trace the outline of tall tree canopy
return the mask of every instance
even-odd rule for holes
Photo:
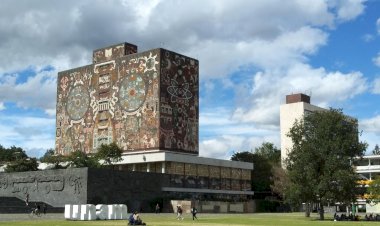
[[[331,109],[326,111],[319,111],[305,114],[304,119],[295,122],[288,135],[292,140],[293,144],[292,148],[289,152],[287,163],[287,167],[289,179],[289,185],[287,191],[287,199],[294,203],[313,202],[319,204],[321,209],[320,214],[320,219],[324,220],[323,206],[330,202],[333,203],[338,202],[349,203],[355,200],[355,188],[357,179],[357,175],[351,163],[355,157],[363,155],[368,144],[359,141],[358,129],[356,120],[343,115],[342,110],[335,109]]]

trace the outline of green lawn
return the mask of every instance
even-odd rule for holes
[[[199,214],[198,221],[193,221],[190,214],[186,215],[183,221],[176,220],[175,214],[141,214],[142,219],[150,226],[166,226],[170,225],[175,226],[179,225],[183,226],[196,225],[206,226],[227,225],[233,226],[236,225],[272,226],[296,226],[339,225],[371,226],[380,225],[380,222],[366,222],[362,221],[358,222],[333,222],[332,220],[318,221],[316,215],[314,215],[310,218],[305,218],[302,213],[269,214],[261,213],[255,214]],[[55,220],[51,219],[47,219],[43,217],[39,218],[35,217],[28,220],[13,221],[0,221],[0,225],[15,226],[69,226],[73,225],[86,226],[116,226],[127,225],[128,221],[124,220],[94,221],[67,221],[63,219],[59,219]],[[325,217],[332,218],[328,213]]]

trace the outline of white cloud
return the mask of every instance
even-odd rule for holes
[[[222,159],[229,159],[230,157],[229,150],[237,150],[237,148],[241,147],[244,138],[240,136],[229,136],[225,135],[215,139],[205,140],[200,142],[200,155],[206,157],[212,157]]]
[[[337,19],[343,21],[348,21],[353,19],[362,14],[365,8],[363,3],[367,1],[365,0],[332,0],[334,1],[329,1],[330,6],[335,7],[336,7],[337,11]]]
[[[189,55],[199,55],[200,62],[208,62],[201,66],[201,74],[206,77],[223,77],[236,70],[242,65],[252,64],[261,68],[277,68],[286,67],[300,61],[306,61],[306,56],[316,52],[318,48],[326,43],[327,34],[321,30],[309,27],[302,27],[298,30],[290,32],[285,32],[272,40],[267,40],[257,39],[249,41],[234,42],[218,41],[209,41],[196,44],[191,48]]]
[[[0,144],[6,147],[14,145],[22,148],[26,151],[29,156],[35,157],[39,157],[48,149],[54,147],[55,139],[55,119],[50,118],[36,117],[18,116],[0,115]]]
[[[230,108],[223,117],[201,112],[201,127],[204,133],[214,134],[200,142],[201,153],[210,156],[228,158],[227,150],[240,150],[260,144],[264,141],[274,142],[278,141],[278,117],[279,105],[286,94],[298,91],[313,91],[312,102],[324,104],[337,100],[341,101],[359,94],[367,87],[361,73],[329,72],[322,68],[314,68],[308,64],[308,58],[328,43],[328,31],[345,21],[354,19],[364,11],[363,1],[344,0],[330,1],[321,0],[305,1],[262,0],[258,1],[224,1],[218,0],[202,1],[150,0],[152,1],[125,0],[104,2],[96,0],[92,1],[36,1],[38,2],[4,0],[0,9],[0,102],[11,102],[22,108],[41,108],[50,116],[55,115],[56,72],[91,63],[92,50],[108,45],[125,41],[139,45],[139,51],[160,47],[166,48],[199,59],[201,79],[210,81],[204,85],[211,93],[216,88],[211,79],[222,79],[224,86],[235,90],[237,110]],[[37,125],[30,127],[7,125],[0,121],[0,126],[9,132],[0,132],[0,143],[18,142],[17,138],[23,137],[22,130],[42,129]],[[245,84],[230,81],[230,75],[246,65],[258,68],[250,83]],[[31,66],[36,69],[36,74],[20,82],[20,76],[17,72]],[[42,150],[46,147],[39,144],[37,138],[28,140],[29,150]],[[54,120],[51,120],[52,138],[41,136],[49,145],[53,146],[54,136]],[[53,66],[54,71],[38,72],[47,65]],[[357,86],[353,87],[355,81]]]
[[[285,95],[298,92],[311,94],[313,104],[321,106],[326,106],[336,101],[343,101],[364,92],[367,88],[367,84],[366,80],[360,72],[353,72],[344,74],[340,72],[329,72],[322,68],[313,68],[309,65],[300,63],[302,64],[296,64],[285,70],[281,70],[261,72],[256,73],[253,79],[252,94],[241,100],[242,104],[234,111],[233,119],[244,122],[252,122],[258,125],[262,124],[267,125],[279,125],[279,107],[284,101]]]
[[[0,102],[0,111],[7,109],[6,108],[3,102]]]
[[[0,78],[0,101],[5,101],[12,102],[16,103],[19,107],[27,109],[28,108],[36,108],[43,109],[47,114],[51,115],[52,112],[55,112],[56,94],[56,71],[39,71],[36,75],[29,77],[25,82],[17,83],[17,78],[21,76],[18,74],[7,75]]]
[[[366,132],[370,132],[380,134],[380,115],[378,115],[372,118],[364,119],[359,121],[360,128],[364,131]]]
[[[365,42],[369,42],[373,41],[375,37],[372,35],[370,34],[366,34],[362,36],[362,38]]]
[[[230,159],[234,152],[249,151],[254,151],[256,148],[261,146],[263,142],[269,142],[274,143],[275,147],[280,147],[279,135],[278,132],[273,132],[273,134],[269,134],[264,136],[250,136],[246,137],[242,136],[238,136],[224,135],[216,137],[212,139],[207,139],[200,142],[200,155],[206,157],[210,157],[224,159]]]
[[[372,58],[373,63],[377,66],[380,67],[380,52],[379,52],[376,57]]]
[[[376,94],[380,94],[380,78],[376,78],[373,82],[372,93]]]

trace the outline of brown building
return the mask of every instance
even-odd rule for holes
[[[56,128],[56,153],[66,155],[75,150],[80,150],[86,153],[94,153],[101,144],[107,144],[114,142],[124,150],[123,160],[117,163],[120,170],[168,174],[170,179],[170,185],[160,189],[169,196],[186,197],[214,197],[220,199],[240,199],[247,200],[253,193],[251,189],[251,173],[254,164],[241,162],[199,157],[198,131],[199,125],[199,65],[197,60],[163,49],[154,49],[137,54],[137,46],[126,43],[122,43],[93,51],[93,64],[58,73]]]

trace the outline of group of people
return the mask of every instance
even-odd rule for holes
[[[366,213],[365,218],[365,220],[368,221],[380,221],[380,215],[378,214],[377,213],[374,217],[372,213],[368,215]]]
[[[334,221],[356,221],[360,220],[359,216],[358,215],[354,215],[352,214],[347,215],[343,213],[339,216],[336,212],[334,215]]]
[[[179,219],[183,220],[184,218],[182,214],[183,212],[182,207],[179,205],[177,205],[177,220],[181,220]],[[197,219],[198,220],[197,216],[196,216],[198,211],[197,210],[194,206],[192,207],[191,208],[192,218],[193,220]]]
[[[142,220],[140,217],[140,216],[137,211],[135,211],[130,215],[129,220],[129,224],[127,225],[146,225]]]
[[[370,221],[380,221],[380,215],[378,214],[377,214],[374,216],[373,214],[365,215],[363,219],[361,219],[361,216],[357,215],[355,215],[351,214],[347,215],[343,213],[344,214],[338,215],[336,212],[334,215],[334,221],[357,221],[361,220]]]
[[[127,225],[146,225],[142,220],[140,217],[139,213],[136,211],[134,211],[130,216],[128,220],[129,220],[129,224]],[[182,220],[184,219],[183,214],[183,210],[181,206],[179,205],[177,205],[177,211],[176,209],[177,215],[177,220]],[[196,215],[197,215],[198,210],[194,207],[195,206],[191,207],[192,218],[193,220],[198,219]],[[155,212],[158,213],[160,212],[160,207],[158,203],[155,208]]]

